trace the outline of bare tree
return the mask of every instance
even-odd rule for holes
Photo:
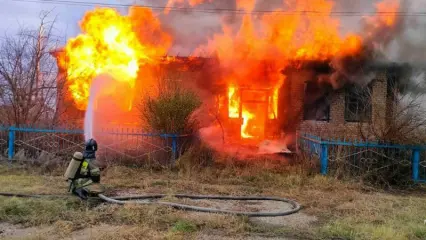
[[[55,59],[51,52],[56,49],[60,44],[60,38],[54,35],[54,30],[55,20],[49,21],[48,18],[49,13],[42,13],[40,16],[40,23],[37,29],[21,28],[16,35],[5,35],[0,41],[0,124],[5,124],[18,126],[38,124],[49,125],[55,124],[58,115],[56,105],[58,93],[62,92],[63,81],[57,81],[58,69]]]
[[[361,120],[358,125],[359,133],[364,140],[372,139],[384,142],[404,144],[423,144],[426,139],[426,105],[424,104],[426,97],[425,93],[421,91],[411,91],[399,83],[409,80],[401,79],[393,79],[391,76],[387,83],[386,101],[375,96],[371,88],[365,87],[359,91],[355,91],[355,94],[359,94],[359,98],[368,99],[370,101],[364,101],[364,105],[360,106],[362,113],[368,113],[359,117],[365,117],[369,115],[371,120],[367,122]],[[415,88],[422,89],[423,82],[419,82]]]

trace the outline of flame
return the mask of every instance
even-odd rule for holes
[[[254,116],[254,115],[245,109],[244,108],[242,113],[243,123],[241,127],[241,137],[246,139],[251,138],[255,137],[254,136],[248,133],[248,131],[249,123],[253,120]]]
[[[230,119],[242,117],[241,138],[248,138],[259,137],[252,134],[253,129],[263,129],[267,121],[258,117],[263,115],[263,111],[255,108],[248,108],[237,93],[240,87],[248,85],[254,88],[273,88],[268,100],[267,113],[267,119],[278,119],[278,112],[279,93],[284,80],[280,70],[291,62],[296,61],[314,60],[323,61],[330,60],[337,56],[355,56],[363,51],[364,36],[351,33],[344,36],[339,33],[340,23],[339,19],[331,16],[335,1],[329,0],[301,0],[285,1],[287,7],[260,17],[254,17],[252,13],[258,1],[252,0],[236,0],[237,8],[245,11],[240,27],[235,31],[234,26],[223,23],[222,28],[222,33],[215,34],[206,45],[200,47],[196,52],[210,52],[215,54],[219,61],[224,73],[223,80],[228,83],[228,111]],[[388,14],[383,16],[379,14],[371,19],[375,24],[376,28],[380,28],[384,25],[393,26],[397,22],[396,14]],[[398,0],[386,0],[376,5],[378,12],[396,12],[399,7]],[[319,12],[322,14],[305,14],[305,11]],[[287,11],[291,14],[282,14],[282,11]],[[288,89],[284,91],[292,91]]]
[[[278,111],[279,93],[280,89],[282,86],[284,79],[281,79],[276,85],[273,90],[273,93],[270,100],[269,101],[269,106],[268,115],[269,119],[277,119],[278,117]]]
[[[237,94],[237,90],[235,86],[231,85],[228,88],[228,107],[229,117],[232,118],[239,118],[239,104],[240,98]]]
[[[379,19],[378,23],[382,23],[386,25],[387,26],[394,26],[397,20],[397,18],[396,11],[397,13],[400,7],[399,2],[398,0],[385,0],[376,4],[376,9],[378,13],[378,19]]]
[[[338,54],[343,56],[352,55],[359,52],[362,47],[362,39],[360,36],[352,34],[351,34],[347,36]]]
[[[265,123],[260,116],[265,115],[262,111],[254,110],[244,105],[241,98],[242,92],[244,90],[238,89],[235,85],[231,84],[228,87],[228,117],[232,119],[240,119],[240,107],[241,109],[241,115],[242,121],[240,134],[241,138],[247,139],[252,138],[259,137],[252,133],[257,133],[265,128]],[[271,96],[263,99],[268,102],[267,109],[268,119],[276,119],[278,112],[278,100],[279,90],[283,82],[284,81],[280,81],[277,85],[273,90]],[[247,101],[252,101],[256,99],[259,95],[254,95],[250,93],[249,89],[247,96],[253,98]],[[262,99],[262,96],[258,97]]]
[[[131,8],[129,12],[130,16],[122,16],[116,10],[108,8],[98,8],[87,13],[79,24],[83,33],[69,40],[66,45],[63,52],[58,57],[58,63],[60,67],[66,70],[68,87],[77,108],[83,110],[86,108],[92,79],[96,76],[103,73],[108,73],[117,81],[132,89],[134,88],[136,79],[141,66],[147,63],[152,63],[157,55],[164,53],[168,47],[167,42],[172,42],[164,33],[160,35],[160,42],[165,44],[155,46],[138,34],[134,29],[140,29],[141,25],[144,24],[143,29],[158,30],[159,22],[152,14],[150,9],[136,8]],[[131,105],[127,104],[126,108],[131,109]]]
[[[220,72],[217,76],[228,86],[226,97],[228,103],[221,106],[228,111],[228,118],[241,120],[241,138],[262,138],[262,132],[268,123],[281,117],[278,106],[279,96],[282,91],[292,91],[282,87],[286,77],[282,75],[281,69],[294,62],[310,60],[319,61],[328,61],[336,57],[355,56],[363,51],[366,39],[373,38],[385,27],[390,29],[398,23],[397,12],[399,8],[399,0],[386,0],[376,5],[378,15],[367,19],[368,30],[365,35],[352,33],[342,36],[339,31],[340,27],[340,20],[332,16],[334,0],[283,0],[283,7],[262,15],[253,13],[259,0],[235,0],[236,10],[242,10],[243,15],[239,26],[223,20],[222,31],[213,35],[206,44],[199,47],[193,54],[211,53],[218,59]],[[142,68],[147,64],[158,66],[160,57],[166,54],[172,43],[172,37],[162,29],[160,20],[154,16],[150,9],[139,7],[131,7],[128,15],[121,15],[115,10],[107,8],[99,8],[88,12],[80,23],[82,34],[69,40],[58,60],[60,67],[66,70],[69,91],[77,107],[83,111],[86,107],[92,80],[96,75],[107,73],[113,76],[115,80],[128,88],[117,93],[117,99],[125,103],[125,108],[130,111],[133,107],[132,92]],[[168,13],[172,7],[196,6],[214,0],[168,0],[164,13]],[[180,62],[179,58],[169,56],[161,58],[165,63]],[[306,12],[318,12],[321,14],[306,14]],[[249,91],[247,86],[258,91]]]
[[[340,37],[338,29],[339,22],[329,16],[334,2],[326,0],[301,0],[293,2],[289,10],[295,13],[290,15],[277,13],[268,14],[258,19],[253,17],[251,13],[257,2],[253,0],[237,0],[237,9],[243,9],[246,13],[243,17],[239,30],[235,32],[231,26],[224,24],[222,27],[223,33],[214,35],[207,44],[198,49],[203,52],[214,52],[223,68],[228,75],[224,76],[225,82],[233,82],[228,87],[228,108],[229,118],[242,118],[241,133],[241,138],[262,138],[261,133],[265,128],[267,119],[278,119],[278,113],[279,92],[284,80],[280,70],[288,64],[290,60],[324,60],[329,59],[345,47],[345,51],[359,51],[362,45],[356,45],[354,40],[350,48],[344,44],[346,39]],[[270,92],[248,94],[256,100],[261,99],[267,102],[266,109],[250,107],[244,102],[241,103],[239,88],[246,85],[261,89],[268,88]],[[303,10],[320,11],[324,13],[324,17],[301,15]],[[262,32],[257,29],[264,29]]]
[[[238,119],[240,116],[240,101],[241,101],[238,89],[235,86],[231,85],[228,88],[228,116],[231,118]],[[253,120],[254,116],[254,115],[247,110],[248,109],[243,108],[241,114],[242,120],[243,122],[241,126],[241,137],[244,138],[253,138],[253,137],[248,131],[249,123]]]

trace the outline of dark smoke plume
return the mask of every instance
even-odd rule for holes
[[[332,59],[330,64],[334,71],[330,76],[329,80],[331,84],[335,89],[340,88],[347,83],[356,83],[362,85],[368,84],[376,70],[372,67],[376,61],[384,61],[383,53],[389,46],[392,40],[396,39],[402,32],[406,24],[406,19],[401,15],[396,14],[394,24],[389,24],[382,18],[390,16],[384,16],[378,15],[374,17],[367,17],[362,20],[362,46],[360,51],[353,54],[336,56]],[[402,0],[399,11],[405,11],[408,7],[407,2]]]

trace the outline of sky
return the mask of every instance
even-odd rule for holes
[[[42,11],[50,11],[50,17],[56,17],[56,25],[57,34],[61,36],[64,40],[75,36],[80,32],[78,22],[83,16],[85,12],[95,8],[95,6],[67,5],[56,3],[39,3],[43,0],[0,0],[1,7],[0,14],[2,20],[0,23],[0,34],[14,34],[21,26],[30,27],[37,27],[39,20],[39,16]],[[180,12],[171,12],[169,16],[162,18],[168,20],[171,29],[175,32],[179,34],[174,45],[173,52],[183,55],[190,54],[192,47],[204,42],[215,32],[220,31],[220,16],[215,14],[195,13],[191,14],[187,14]],[[423,41],[426,39],[426,15],[423,16],[411,17],[408,20],[413,23],[411,28],[407,28],[404,33],[410,40],[420,45],[426,45]],[[351,0],[335,0],[335,11],[373,11],[373,3],[378,1],[364,0],[353,1]],[[135,3],[157,6],[165,6],[167,0],[69,0],[71,1],[79,1],[110,4],[130,4]],[[355,17],[344,17],[342,20],[342,32],[352,31],[356,30],[361,17],[357,16]],[[410,6],[409,11],[422,12],[426,12],[426,0],[407,0]],[[283,2],[280,0],[263,0],[268,4],[264,4],[258,8],[271,10],[277,2]],[[229,0],[216,0],[218,7],[229,8]],[[122,13],[126,13],[127,9],[125,7],[117,9]],[[200,5],[199,8],[209,8],[209,6]],[[195,19],[197,26],[193,28]]]

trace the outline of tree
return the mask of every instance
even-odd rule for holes
[[[360,98],[367,99],[371,101],[364,101],[361,109],[369,109],[372,118],[368,125],[360,121],[358,125],[359,133],[364,140],[372,139],[383,142],[398,144],[424,144],[426,131],[426,109],[424,103],[425,95],[425,91],[413,91],[413,89],[423,89],[424,81],[416,83],[406,77],[397,78],[388,72],[387,79],[386,102],[375,96],[371,88],[364,88],[363,91],[356,91],[355,94],[359,94]],[[409,81],[411,85],[404,85]],[[370,110],[375,107],[374,111]]]
[[[51,51],[57,49],[60,44],[60,38],[54,35],[54,30],[55,20],[49,21],[48,19],[49,13],[41,13],[39,18],[40,22],[39,26],[35,29],[21,27],[16,35],[6,34],[0,41],[0,124],[14,125],[17,126],[38,124],[49,125],[55,124],[59,114],[56,109],[57,96],[61,91],[63,81],[57,81],[58,69],[54,56],[52,56]]]

